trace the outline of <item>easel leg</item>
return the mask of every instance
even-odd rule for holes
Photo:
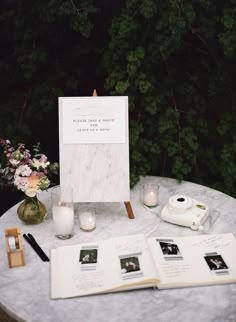
[[[134,219],[135,218],[133,212],[131,204],[129,201],[125,201],[127,202],[124,202],[127,212],[129,219]]]

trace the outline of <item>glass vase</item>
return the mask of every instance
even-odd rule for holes
[[[38,224],[42,222],[46,216],[47,215],[47,211],[45,205],[39,200],[38,199],[37,195],[33,197],[25,196],[25,200],[21,203],[17,209],[17,213],[20,220],[24,222],[26,224]]]

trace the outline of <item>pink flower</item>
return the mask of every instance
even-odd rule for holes
[[[20,150],[24,150],[25,149],[25,145],[21,143],[18,144],[18,149]]]
[[[44,173],[42,172],[33,171],[31,175],[33,176],[37,176],[40,177],[44,176]]]
[[[46,164],[47,160],[47,156],[43,154],[41,154],[40,160],[41,162],[45,162]]]
[[[25,177],[15,176],[14,181],[15,186],[16,184],[17,189],[23,191],[24,193],[27,187],[27,183],[28,181],[27,177]]]

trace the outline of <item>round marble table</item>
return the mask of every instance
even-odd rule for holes
[[[160,220],[159,216],[161,208],[165,205],[169,197],[176,194],[184,194],[203,202],[209,206],[212,212],[218,211],[219,215],[212,228],[212,232],[219,233],[236,232],[236,199],[217,191],[203,186],[188,182],[177,183],[175,179],[156,177],[145,177],[131,190],[131,203],[135,216],[134,220],[128,219],[125,208],[124,203],[107,203],[95,204],[97,215],[97,228],[91,232],[84,232],[80,230],[77,215],[75,219],[75,234],[73,238],[65,241],[59,240],[54,236],[54,228],[52,218],[50,192],[43,192],[39,197],[47,205],[48,215],[43,223],[33,226],[27,226],[21,223],[16,214],[17,205],[8,210],[0,219],[1,234],[0,243],[0,306],[18,321],[37,322],[65,322],[69,321],[110,322],[120,321],[151,322],[155,321],[162,322],[172,321],[179,322],[236,322],[236,284],[210,286],[165,290],[159,290],[147,289],[67,299],[50,300],[50,263],[42,261],[26,242],[22,239],[26,266],[9,269],[5,247],[4,229],[10,227],[19,227],[22,233],[32,233],[35,237],[45,252],[49,255],[52,248],[84,242],[100,240],[123,235],[140,233],[149,234],[156,226],[156,230],[149,236],[189,236],[203,233],[186,227],[177,226]],[[159,205],[150,211],[146,210],[140,201],[140,191],[143,183],[152,181],[159,184],[160,188]]]

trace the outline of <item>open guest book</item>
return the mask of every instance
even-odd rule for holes
[[[236,259],[235,255],[236,239],[232,233],[222,234],[202,235],[187,237],[155,237],[147,238],[143,235],[134,235],[114,238],[97,242],[60,247],[51,250],[51,298],[64,298],[119,291],[150,287],[161,289],[232,283],[236,283]]]

